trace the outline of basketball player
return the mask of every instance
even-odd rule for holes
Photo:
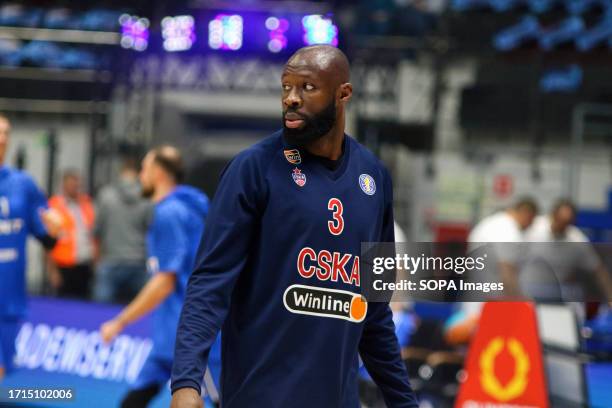
[[[47,249],[53,248],[60,230],[61,218],[56,212],[47,209],[47,199],[27,173],[5,166],[5,159],[10,137],[11,125],[7,117],[0,113],[0,380],[13,369],[13,361],[15,350],[15,340],[20,324],[26,313],[26,245],[28,235],[33,235]]]
[[[361,242],[394,241],[391,180],[387,171],[376,157],[344,132],[346,106],[352,95],[347,58],[341,51],[330,46],[312,46],[301,49],[290,58],[282,74],[283,129],[241,153],[225,169],[213,202],[198,257],[199,261],[190,281],[178,331],[172,378],[173,408],[201,407],[199,391],[209,352],[218,331],[223,326],[222,349],[221,406],[228,408],[268,407],[359,407],[357,383],[360,356],[374,381],[379,385],[389,408],[418,407],[400,352],[388,303],[369,303],[362,298],[359,258]]]
[[[118,316],[102,325],[100,331],[102,338],[105,342],[110,342],[128,325],[145,315],[154,311],[153,320],[153,348],[136,381],[122,403],[123,408],[144,408],[159,392],[170,377],[175,340],[176,330],[188,280],[194,266],[198,243],[203,231],[205,218],[208,211],[208,199],[202,192],[191,187],[177,185],[183,178],[183,165],[180,153],[176,148],[169,146],[161,146],[150,151],[144,159],[140,176],[143,193],[155,203],[153,218],[149,227],[146,239],[148,256],[147,267],[152,276],[136,297]]]

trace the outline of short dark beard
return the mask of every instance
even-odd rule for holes
[[[336,123],[336,109],[335,102],[333,99],[328,106],[319,113],[311,116],[307,116],[299,114],[304,121],[304,127],[295,129],[286,127],[284,117],[283,120],[283,135],[288,143],[297,147],[305,147],[329,133]],[[290,112],[297,113],[292,109],[287,109],[283,115]]]

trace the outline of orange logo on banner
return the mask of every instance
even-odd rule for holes
[[[484,408],[507,407],[509,402],[513,408],[548,408],[548,401],[546,392],[541,350],[536,321],[535,312],[531,304],[514,302],[493,302],[485,304],[476,334],[471,344],[466,365],[467,379],[462,385],[454,408]]]

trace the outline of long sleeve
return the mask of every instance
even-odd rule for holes
[[[418,408],[418,403],[409,382],[407,370],[404,363],[401,359],[401,352],[395,332],[395,328],[392,318],[392,313],[387,303],[370,303],[368,313],[359,347],[360,355],[369,374],[380,388],[383,394],[387,406],[391,408]]]
[[[41,219],[40,212],[48,208],[47,199],[42,191],[38,187],[30,177],[25,178],[28,197],[27,201],[28,205],[28,214],[27,219],[28,231],[31,234],[42,243],[45,248],[50,249],[55,245],[56,240],[49,236],[45,226]]]
[[[368,305],[369,308],[359,346],[360,355],[368,372],[382,391],[387,406],[391,408],[418,408],[418,402],[409,382],[408,373],[404,363],[401,358],[401,352],[395,332],[395,326],[392,319],[392,312],[387,302],[373,302]],[[381,242],[394,242],[394,222],[392,206],[392,186],[390,177],[385,170],[384,175],[385,209],[381,238]]]
[[[189,280],[186,297],[178,327],[171,386],[172,392],[185,387],[192,387],[199,391],[206,366],[210,349],[228,313],[233,289],[240,274],[249,271],[244,271],[251,249],[252,240],[260,218],[261,208],[260,199],[265,189],[261,169],[258,168],[254,158],[247,151],[233,159],[222,176],[208,215],[204,235],[198,252],[195,269]]]
[[[150,272],[154,274],[159,272],[170,273],[178,273],[188,256],[188,237],[185,233],[177,214],[170,209],[166,208],[161,208],[155,214],[150,229],[149,258],[149,266]]]

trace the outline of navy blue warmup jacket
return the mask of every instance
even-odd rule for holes
[[[381,388],[388,407],[414,408],[418,406],[410,386],[406,369],[401,359],[390,308],[387,303],[367,303],[361,299],[360,242],[393,241],[392,186],[389,174],[376,157],[353,139],[346,135],[341,162],[332,169],[321,159],[289,146],[279,131],[235,157],[225,170],[212,203],[194,271],[190,279],[178,329],[172,378],[172,391],[188,386],[199,390],[210,350],[218,332],[222,327],[221,403],[226,408],[260,407],[265,408],[359,407],[357,382],[360,356],[372,377]]]

